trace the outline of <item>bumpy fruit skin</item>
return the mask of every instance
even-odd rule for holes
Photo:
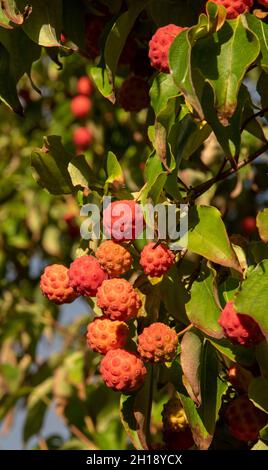
[[[137,389],[144,383],[147,371],[141,359],[134,353],[122,349],[108,350],[108,352],[103,359],[100,366],[100,371],[103,379],[106,385],[116,391],[127,392],[131,392]]]
[[[118,241],[134,240],[143,231],[144,221],[141,206],[133,200],[118,200],[111,203],[103,210],[103,227],[106,237]]]
[[[172,360],[175,356],[178,343],[178,338],[176,332],[166,325],[160,322],[156,322],[145,328],[138,338],[138,351],[141,356],[144,360],[149,361],[156,363],[161,362],[168,362]]]
[[[92,256],[85,255],[76,259],[71,263],[68,274],[69,276],[70,284],[75,291],[80,295],[88,297],[92,297],[96,296],[97,290],[102,284],[107,277],[107,275],[101,267],[98,261]]]
[[[43,294],[45,296],[51,301],[57,304],[72,303],[79,295],[74,291],[69,282],[68,272],[68,268],[62,265],[57,264],[53,264],[45,268],[44,272],[41,277],[40,283],[40,287]]]
[[[150,242],[144,247],[141,253],[140,260],[140,264],[143,268],[146,274],[152,277],[160,277],[167,272],[174,262],[175,258],[175,254],[170,250],[163,244],[160,244],[156,246],[156,242]]]
[[[71,111],[74,116],[78,118],[82,118],[86,117],[89,113],[92,107],[92,104],[90,100],[87,96],[82,95],[78,95],[72,99],[71,104]]]
[[[106,240],[99,246],[96,252],[96,257],[104,270],[105,270],[110,277],[117,277],[131,269],[133,259],[129,251],[123,246],[118,244],[111,240]]]
[[[243,441],[252,441],[257,440],[259,435],[259,431],[268,423],[268,415],[257,408],[253,404],[246,395],[242,395],[232,400],[228,405],[225,412],[225,419],[230,433],[237,439]]]
[[[147,82],[142,78],[138,76],[131,76],[126,79],[123,83],[120,89],[118,98],[120,106],[126,111],[133,112],[138,112],[145,108],[149,108],[148,107],[150,103],[149,92],[149,87]]]
[[[124,348],[127,340],[129,329],[125,322],[119,321],[113,321],[105,317],[101,317],[96,319],[88,325],[87,330],[87,343],[90,348],[96,352],[104,355],[110,350],[115,349],[119,349]]]
[[[73,137],[73,141],[78,150],[86,150],[91,144],[93,140],[93,135],[89,128],[83,127],[79,127],[74,130]]]
[[[180,33],[188,28],[178,26],[173,24],[171,24],[158,28],[152,37],[149,43],[149,56],[152,67],[162,72],[169,73],[168,55],[170,47],[174,40]]]
[[[264,338],[264,337],[257,323],[254,319],[247,315],[241,313],[237,313],[235,309],[232,301],[228,301],[221,313],[220,317],[219,322],[224,331],[225,336],[229,338],[233,343],[242,345],[248,347],[252,346],[261,342]]]
[[[224,6],[227,12],[227,19],[233,19],[237,17],[241,14],[248,12],[252,7],[254,2],[254,0],[208,0],[220,5]]]
[[[103,313],[111,319],[114,320],[128,321],[132,318],[136,317],[141,306],[141,301],[139,295],[135,291],[132,286],[127,280],[119,278],[105,280],[97,292],[97,304],[102,309]]]
[[[87,76],[82,76],[78,79],[77,84],[77,93],[81,95],[90,96],[91,96],[94,90],[93,84],[89,77]]]
[[[184,430],[188,426],[188,422],[183,408],[179,400],[175,397],[173,397],[164,405],[162,413],[163,429],[165,431],[173,431],[178,432]]]
[[[227,374],[229,382],[233,385],[234,388],[240,392],[247,392],[250,383],[253,378],[252,374],[238,364],[235,364],[229,368]]]

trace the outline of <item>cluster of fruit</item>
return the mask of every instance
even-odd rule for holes
[[[133,201],[124,200],[114,202],[104,210],[103,217],[104,232],[113,238],[102,242],[96,251],[95,256],[84,255],[74,260],[69,268],[56,264],[46,267],[41,279],[40,285],[43,293],[47,298],[57,304],[70,303],[79,296],[90,297],[96,297],[98,307],[102,310],[102,315],[89,324],[87,332],[87,342],[92,349],[104,356],[100,366],[100,372],[107,386],[115,390],[129,392],[137,388],[144,382],[147,371],[144,362],[149,361],[154,363],[171,361],[175,357],[178,341],[176,332],[171,328],[163,323],[157,322],[144,329],[138,337],[137,353],[130,352],[125,349],[129,333],[127,322],[138,316],[142,303],[139,295],[130,282],[121,276],[127,273],[131,268],[133,261],[132,255],[123,242],[133,240],[136,232],[137,214],[142,218],[141,207]],[[149,242],[143,249],[140,256],[140,264],[146,274],[152,277],[161,276],[167,272],[176,259],[174,254],[166,245]],[[131,218],[122,224],[122,213],[118,208],[118,204],[130,208]],[[111,217],[108,217],[108,211],[111,211]],[[116,215],[112,214],[117,207]]]
[[[43,294],[50,300],[58,304],[71,302],[79,296],[96,297],[96,303],[102,313],[89,324],[87,330],[87,344],[94,351],[104,356],[100,364],[100,373],[106,385],[114,390],[128,393],[140,387],[144,382],[147,373],[146,362],[154,364],[172,362],[177,355],[178,335],[174,329],[162,322],[155,322],[144,328],[140,334],[140,324],[135,334],[137,344],[135,353],[131,351],[129,320],[139,319],[139,312],[142,305],[140,294],[126,278],[133,265],[133,257],[131,251],[131,243],[143,229],[144,224],[141,206],[133,200],[118,200],[111,203],[103,212],[103,229],[105,236],[111,238],[101,242],[94,255],[84,255],[74,260],[68,268],[61,265],[53,265],[46,267],[40,283]],[[225,416],[231,434],[241,440],[253,440],[260,430],[267,415],[256,409],[245,393],[245,387],[243,386],[243,393],[228,404]],[[229,301],[221,313],[219,322],[226,337],[236,344],[251,347],[261,342],[265,338],[254,319],[242,313],[236,312],[233,302]],[[148,242],[139,255],[139,263],[145,274],[151,278],[164,276],[175,262],[175,254],[163,243]],[[181,432],[180,422],[184,422],[184,434],[180,434],[179,442],[182,446],[183,436],[189,444],[191,436],[180,404],[174,405],[174,400],[164,408],[164,439],[172,441],[172,436],[177,439],[176,433]],[[238,379],[230,374],[230,383],[237,383]],[[171,414],[178,417],[170,419]],[[173,421],[177,423],[174,430]],[[240,383],[243,382],[240,372]],[[237,426],[238,419],[241,424]]]
[[[76,119],[83,119],[87,118],[92,108],[92,102],[91,97],[94,91],[94,87],[92,82],[88,76],[81,76],[77,82],[77,95],[71,99],[71,111]],[[73,142],[75,146],[78,153],[85,150],[92,144],[93,138],[93,133],[88,125],[84,125],[76,128],[73,133]]]

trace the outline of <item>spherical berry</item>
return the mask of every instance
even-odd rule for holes
[[[90,100],[87,96],[82,95],[78,95],[72,99],[71,104],[71,110],[74,116],[78,118],[83,118],[87,116],[90,111],[92,107],[92,104]]]
[[[106,354],[109,350],[113,349],[124,348],[127,340],[129,330],[127,324],[121,321],[113,321],[105,317],[96,318],[96,319],[88,325],[87,332],[87,342],[89,347],[95,351],[101,354]]]
[[[235,364],[229,368],[227,374],[229,382],[232,384],[235,389],[241,392],[247,392],[250,383],[253,377],[251,373],[242,367],[238,364]]]
[[[107,274],[104,272],[99,263],[93,256],[84,255],[74,260],[71,264],[69,269],[69,273],[70,284],[77,293],[83,296],[90,297],[96,295],[98,288],[102,285],[103,281],[107,278]]]
[[[78,150],[84,150],[88,148],[92,142],[93,138],[93,134],[92,134],[91,130],[86,127],[79,127],[74,130],[73,137],[73,141]]]
[[[119,91],[119,103],[125,111],[134,112],[138,112],[145,108],[149,108],[148,107],[150,103],[149,92],[149,87],[147,82],[143,78],[136,76],[131,76],[124,81]]]
[[[242,313],[237,313],[235,309],[232,301],[228,301],[225,307],[222,311],[220,316],[219,323],[222,327],[226,336],[234,343],[249,347],[253,345],[261,342],[264,338],[259,326],[255,320],[249,316]]]
[[[243,441],[250,441],[258,439],[259,432],[268,422],[268,415],[257,408],[253,404],[246,395],[242,395],[232,400],[228,405],[225,412],[225,419],[230,433],[237,439]]]
[[[77,84],[77,90],[78,94],[82,95],[91,96],[93,92],[94,89],[93,84],[89,77],[87,76],[82,76],[78,79]]]
[[[208,0],[220,5],[224,6],[227,12],[227,19],[233,19],[237,17],[241,14],[248,12],[252,7],[254,2],[254,0]]]
[[[100,366],[100,371],[103,379],[107,386],[117,391],[126,392],[130,392],[140,387],[144,382],[147,372],[146,368],[140,358],[135,354],[122,349],[109,350],[103,359]]]
[[[143,229],[144,221],[141,206],[133,200],[119,200],[111,203],[103,210],[103,227],[106,237],[118,241],[132,240],[136,239]]]
[[[176,432],[184,430],[188,425],[188,423],[185,412],[183,408],[179,399],[175,397],[173,397],[164,405],[162,413],[163,426],[163,430],[168,431],[168,430],[172,431],[176,431]]]
[[[140,259],[140,263],[144,270],[146,274],[152,277],[160,277],[168,271],[171,266],[174,262],[175,258],[175,254],[170,250],[163,244],[156,245],[156,242],[150,242],[144,247],[141,253]]]
[[[173,24],[171,24],[158,28],[152,37],[149,43],[149,57],[151,62],[151,66],[162,72],[169,73],[168,55],[170,47],[174,40],[180,33],[188,28],[178,26]]]
[[[68,272],[68,268],[62,265],[57,264],[53,264],[45,268],[44,272],[41,277],[40,283],[40,287],[43,294],[45,296],[51,301],[57,304],[71,303],[73,301],[78,297],[78,294],[74,291],[69,282]]]
[[[168,326],[160,322],[152,323],[149,327],[144,328],[143,332],[138,336],[138,351],[144,360],[147,360],[155,363],[160,362],[168,362],[172,360],[175,356],[178,343],[178,338],[176,332]]]
[[[127,280],[119,278],[105,280],[97,292],[97,304],[102,310],[104,314],[113,320],[118,320],[127,321],[134,317],[136,317],[141,306],[141,301],[139,295],[135,291],[131,284]]]
[[[257,227],[256,224],[256,218],[252,216],[248,216],[244,218],[241,223],[241,227],[243,231],[246,235],[251,235],[255,232]]]
[[[96,252],[96,257],[104,270],[107,272],[110,277],[117,277],[122,274],[130,270],[133,260],[131,255],[129,251],[123,246],[118,244],[111,240],[105,240],[99,247]]]

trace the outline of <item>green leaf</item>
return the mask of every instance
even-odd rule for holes
[[[27,412],[26,418],[23,429],[23,440],[25,443],[33,436],[39,432],[42,426],[44,421],[45,415],[47,409],[47,405],[43,402],[42,401],[38,401],[35,405],[29,408]]]
[[[113,85],[111,78],[107,71],[104,67],[91,67],[90,72],[91,76],[95,83],[98,89],[102,95],[114,104],[115,102],[115,97]]]
[[[210,126],[204,121],[200,122],[194,120],[191,115],[186,115],[182,121],[176,123],[171,131],[170,139],[174,141],[173,132],[176,137],[176,152],[175,150],[176,159],[178,163],[183,159],[189,159],[189,157],[195,153],[204,142],[208,138],[212,131]]]
[[[256,241],[255,243],[254,241],[250,243],[249,248],[250,253],[252,256],[256,264],[259,263],[265,259],[268,259],[268,245],[265,243]]]
[[[21,26],[29,14],[31,14],[32,8],[30,5],[26,5],[23,11],[21,12],[18,10],[19,0],[2,0],[0,9],[1,11],[1,17],[2,15],[7,19],[11,22]]]
[[[146,430],[148,425],[148,421],[150,413],[148,413],[150,405],[150,390],[153,370],[151,365],[145,383],[142,388],[130,396],[122,395],[120,403],[120,415],[123,426],[136,450],[141,450],[143,449],[148,450],[148,443],[146,440]]]
[[[111,29],[107,37],[105,45],[104,54],[104,59],[108,72],[111,76],[111,81],[113,84],[114,77],[116,70],[118,61],[123,50],[125,43],[130,32],[133,27],[136,20],[139,15],[145,7],[147,2],[143,0],[135,0],[130,3],[129,9],[125,12],[116,20]]]
[[[253,379],[250,383],[249,387],[248,392],[249,399],[253,402],[256,407],[267,413],[268,413],[268,405],[267,401],[268,393],[268,381],[266,378],[262,377],[258,377]]]
[[[268,25],[262,20],[258,18],[254,15],[248,15],[246,16],[248,27],[251,31],[255,33],[259,40],[260,44],[261,60],[260,59],[261,66],[266,73],[268,73]]]
[[[231,300],[233,300],[238,290],[240,284],[239,279],[232,277],[228,277],[223,283],[219,285],[218,289],[221,302],[221,306],[224,307],[225,303]]]
[[[62,144],[60,136],[49,136],[44,139],[44,147],[41,149],[37,149],[32,152],[31,162],[35,178],[40,185],[48,190],[52,194],[58,195],[71,193],[73,189],[72,181],[68,172],[68,165],[72,158],[71,154],[67,153]]]
[[[0,43],[0,100],[4,102],[8,106],[16,113],[22,114],[22,107],[17,95],[16,85],[16,81],[11,71],[11,59],[9,54],[5,47]]]
[[[10,60],[10,73],[14,81],[17,83],[22,76],[26,73],[29,75],[31,74],[31,69],[33,62],[39,59],[41,52],[41,48],[29,38],[21,28],[18,28],[11,31],[0,28],[0,41],[5,48],[8,52],[12,60]]]
[[[80,155],[73,157],[68,165],[68,172],[70,176],[72,184],[75,187],[79,186],[83,188],[90,188],[91,184],[95,183],[95,178],[93,172],[88,163],[84,155]]]
[[[108,176],[106,180],[106,183],[113,183],[116,181],[122,181],[123,177],[123,172],[120,164],[117,159],[117,158],[113,152],[109,151],[108,153],[107,162],[107,174]]]
[[[83,51],[85,50],[85,32],[86,22],[85,20],[87,12],[86,5],[82,2],[75,2],[72,0],[64,0],[62,5],[63,13],[63,30],[66,37]]]
[[[203,339],[197,331],[193,330],[184,333],[181,343],[181,350],[180,359],[182,370],[184,375],[183,380],[185,388],[186,387],[189,394],[192,399],[197,405],[201,404],[200,370],[200,365],[203,343]]]
[[[262,451],[260,450],[268,451],[268,445],[261,440],[258,440],[250,450],[255,451]]]
[[[152,85],[150,90],[151,104],[154,110],[157,117],[167,108],[169,100],[176,98],[179,94],[178,88],[170,74],[159,73],[155,78]]]
[[[216,271],[202,263],[200,273],[196,281],[192,284],[189,303],[187,301],[186,308],[187,315],[191,323],[193,323],[195,327],[199,329],[208,335],[217,338],[221,338],[223,335],[222,329],[219,324],[218,321],[220,314],[220,308],[216,301],[217,296],[216,279]]]
[[[257,321],[264,335],[268,338],[268,318],[267,313],[268,291],[268,260],[265,260],[257,265],[253,270],[249,272],[248,276],[243,283],[240,291],[235,300],[235,307],[237,311],[250,316]]]
[[[265,243],[268,243],[268,209],[264,209],[257,214],[256,222],[260,237]]]
[[[267,380],[268,378],[268,343],[264,341],[262,342],[256,346],[255,351],[256,355],[256,359],[259,365],[262,374]]]
[[[193,401],[188,395],[181,379],[182,376],[179,365],[173,366],[174,384],[177,390],[191,428],[194,440],[198,448],[202,450],[208,449],[213,438],[216,423],[223,395],[226,391],[228,387],[227,382],[222,381],[219,376],[218,361],[217,355],[213,347],[207,342],[204,343],[200,362],[200,370],[201,396],[202,404],[198,409]]]
[[[141,202],[145,204],[147,201],[147,199],[150,195],[155,205],[157,202],[160,194],[166,182],[167,176],[167,172],[163,170],[161,162],[157,155],[154,151],[151,156],[147,160],[145,169],[145,173],[146,183],[143,187],[140,192],[140,197]]]
[[[185,308],[185,304],[188,298],[188,294],[181,279],[175,266],[174,265],[164,277],[160,285],[160,289],[162,300],[169,315],[173,317],[174,319],[187,325],[189,322],[187,317]]]
[[[60,46],[59,38],[62,31],[62,0],[34,0],[34,2],[31,14],[22,27],[25,32],[29,37],[33,41],[42,46],[49,47]],[[17,2],[19,7],[22,8],[28,3],[27,0],[18,0]]]
[[[229,241],[223,221],[222,221],[220,212],[215,207],[209,206],[203,206],[199,206],[191,207],[189,210],[189,232],[179,240],[180,246],[187,248],[191,251],[200,255],[211,261],[224,266],[229,267],[241,272],[241,270],[236,256]]]
[[[211,86],[213,90],[215,99],[214,103],[220,120],[224,125],[228,125],[229,119],[234,113],[237,106],[237,100],[239,89],[247,69],[256,59],[259,55],[260,47],[258,39],[246,26],[245,21],[243,16],[239,15],[235,20],[225,22],[222,28],[217,32],[204,38],[200,38],[193,47],[192,60],[192,67],[198,69],[201,73],[203,77]]]
[[[247,366],[252,366],[255,361],[254,351],[250,348],[246,348],[242,346],[235,345],[225,338],[219,340],[214,338],[208,337],[208,339],[213,346],[222,354],[233,362],[237,362],[242,365]]]

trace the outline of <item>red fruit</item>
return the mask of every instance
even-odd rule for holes
[[[100,366],[100,371],[103,379],[107,386],[115,391],[130,392],[140,387],[144,383],[147,371],[143,363],[137,355],[122,349],[116,349],[114,350],[110,350],[103,359]]]
[[[111,321],[109,318],[101,317],[96,319],[88,325],[87,330],[87,342],[89,347],[95,351],[101,354],[106,354],[109,350],[121,348],[124,348],[127,340],[129,330],[127,324],[121,321]]]
[[[67,39],[66,36],[62,33],[60,35],[60,41],[63,45],[66,41],[67,43]]]
[[[227,373],[229,382],[232,384],[235,389],[241,392],[247,392],[250,383],[253,378],[252,374],[238,364],[235,364],[229,368]]]
[[[91,100],[87,97],[83,95],[78,95],[72,99],[71,104],[71,111],[75,117],[79,118],[83,118],[87,116],[92,108],[92,104]]]
[[[77,93],[81,95],[90,96],[91,96],[94,90],[93,84],[89,77],[87,76],[82,76],[78,79],[77,84]]]
[[[131,267],[133,260],[131,255],[127,249],[123,246],[116,243],[111,240],[105,240],[99,247],[96,252],[96,257],[104,270],[107,272],[110,277],[116,277],[128,271]]]
[[[130,283],[126,279],[115,279],[105,280],[97,292],[97,304],[102,310],[104,314],[113,320],[127,321],[134,317],[136,317],[141,306],[141,301],[138,295]]]
[[[85,40],[86,54],[90,59],[94,59],[100,55],[100,41],[102,33],[105,27],[106,21],[104,17],[93,15],[88,15],[86,19],[85,36]]]
[[[124,81],[119,91],[119,95],[118,99],[121,106],[125,111],[134,112],[138,112],[145,108],[149,108],[148,107],[150,103],[149,92],[149,87],[147,82],[143,78],[136,76],[131,76]]]
[[[178,432],[173,431],[171,430],[167,430],[163,431],[163,439],[166,445],[165,446],[165,450],[186,450],[193,446],[194,445],[194,441],[192,436],[192,432],[188,426],[185,430]]]
[[[188,28],[179,26],[171,24],[158,28],[152,37],[149,43],[149,57],[151,62],[151,66],[162,72],[169,73],[168,55],[170,47],[174,40],[180,33]]]
[[[152,277],[160,277],[167,272],[174,262],[175,258],[175,254],[170,250],[164,244],[160,244],[156,246],[156,242],[150,242],[144,247],[141,253],[140,260],[140,264],[143,268],[146,274]]]
[[[172,360],[175,356],[178,343],[178,338],[176,332],[168,326],[160,322],[152,323],[149,327],[144,328],[143,332],[138,336],[138,351],[141,356],[144,360],[150,361],[155,363],[160,362],[168,362]]]
[[[252,7],[254,2],[254,0],[208,0],[220,5],[224,6],[227,12],[227,19],[233,19],[237,17],[241,14],[248,12]]]
[[[258,3],[266,7],[267,9],[268,7],[268,0],[258,0]]]
[[[79,296],[73,289],[70,285],[69,281],[68,272],[68,268],[62,265],[57,264],[53,264],[45,268],[44,272],[41,277],[40,283],[40,287],[43,294],[45,296],[51,301],[57,304],[71,303]]]
[[[74,260],[71,264],[69,270],[69,274],[70,284],[76,292],[80,295],[88,297],[93,297],[97,294],[97,289],[101,286],[103,282],[107,277],[106,273],[104,272],[99,263],[93,256],[84,255]]]
[[[242,220],[241,227],[245,234],[249,235],[253,234],[256,230],[256,221],[255,217],[251,216],[247,216]]]
[[[79,236],[80,232],[80,229],[76,222],[76,221],[75,217],[73,213],[67,213],[64,215],[64,219],[67,225],[68,231],[68,233],[71,239],[74,239]]]
[[[73,135],[73,142],[79,151],[80,150],[84,150],[88,148],[92,142],[93,140],[93,135],[91,131],[91,130],[86,127],[79,127],[74,130]]]
[[[264,338],[264,337],[257,323],[254,319],[247,315],[242,313],[237,313],[235,309],[232,300],[226,303],[225,307],[222,311],[220,316],[219,323],[222,327],[224,331],[225,336],[227,336],[233,343],[242,345],[248,347],[260,343]]]
[[[253,404],[245,394],[232,400],[228,405],[225,412],[225,419],[230,433],[237,439],[243,441],[250,441],[257,440],[259,435],[259,431],[268,423],[268,415],[257,408]]]
[[[106,237],[118,241],[132,240],[136,239],[143,229],[144,221],[141,206],[133,200],[119,200],[111,203],[103,210],[103,227]]]

